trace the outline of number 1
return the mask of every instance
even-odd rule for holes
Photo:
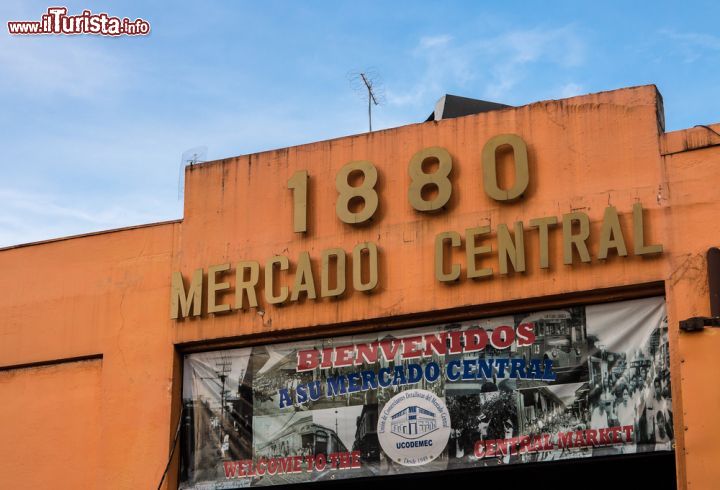
[[[305,169],[294,173],[292,177],[288,181],[288,188],[293,191],[293,231],[301,233],[307,232],[307,197],[308,173]]]

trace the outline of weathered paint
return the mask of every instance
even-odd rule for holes
[[[697,489],[710,488],[720,477],[720,425],[712,412],[720,403],[720,384],[709,379],[720,344],[720,333],[712,328],[696,334],[678,333],[679,320],[709,313],[704,252],[720,242],[719,137],[703,127],[663,134],[660,97],[653,85],[533,104],[455,119],[425,123],[196,165],[187,168],[184,220],[0,250],[0,369],[0,423],[14,444],[0,456],[0,480],[10,488],[51,486],[58,481],[71,481],[76,487],[153,488],[163,473],[177,418],[180,384],[179,349],[217,343],[269,342],[307,335],[336,334],[379,325],[385,317],[417,322],[423,312],[449,312],[479,304],[479,311],[500,310],[511,301],[526,300],[539,304],[582,291],[590,298],[600,289],[618,297],[636,285],[664,283],[668,303],[679,487]],[[258,309],[177,320],[169,319],[171,274],[177,270],[187,276],[196,268],[248,260],[264,261],[280,253],[294,261],[307,251],[317,272],[322,250],[338,247],[349,253],[357,243],[373,241],[381,251],[379,287],[368,294],[347,290],[342,299],[323,298],[279,307],[262,303]],[[632,206],[640,201],[645,209],[646,242],[663,244],[661,255],[597,258],[597,238],[590,243],[591,262],[563,266],[561,241],[550,239],[550,268],[539,268],[537,233],[526,233],[526,272],[498,275],[497,256],[489,261],[496,274],[493,278],[442,284],[434,276],[435,236],[442,232],[513,223],[541,217],[584,211],[590,218],[591,235],[598,238],[605,207],[617,207],[628,246],[632,251]],[[493,135],[519,134],[527,144],[531,178],[524,196],[511,204],[495,202],[483,192],[481,154],[483,146]],[[432,146],[447,148],[453,159],[453,192],[446,210],[432,214],[415,212],[408,203],[408,162],[417,151]],[[352,227],[335,217],[335,175],[344,164],[367,159],[378,168],[379,209],[370,225]],[[309,171],[308,233],[295,233],[289,178],[302,169]],[[17,369],[11,367],[100,354],[101,360]],[[42,458],[42,471],[32,471],[26,463]],[[175,488],[176,468],[169,474],[168,488]],[[46,425],[62,424],[46,437]],[[455,258],[461,264],[464,252],[458,248]]]

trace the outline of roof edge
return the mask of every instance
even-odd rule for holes
[[[186,166],[185,171],[201,168],[208,166],[228,163],[233,160],[282,151],[294,148],[301,148],[317,144],[330,143],[349,138],[365,137],[399,129],[424,124],[433,124],[442,123],[445,119],[438,121],[426,121],[387,128],[370,132],[366,132],[351,134],[284,147],[278,147],[250,153],[236,155],[220,158]],[[664,116],[662,100],[662,96],[655,84],[645,84],[595,92],[557,99],[546,99],[532,102],[522,105],[496,109],[490,112],[498,112],[522,109],[530,106],[577,99],[597,97],[625,91],[631,91],[641,89],[652,89],[655,93],[655,102],[658,113],[658,119],[659,129],[664,127]],[[471,114],[452,119],[460,119],[464,117],[475,117],[486,113],[486,112],[475,114]]]
[[[0,247],[0,252],[16,249],[52,243],[71,240],[81,238],[107,234],[133,230],[143,228],[173,224],[183,223],[183,218],[173,220],[161,221],[129,226],[98,231],[90,232],[43,240],[12,245],[4,247]]]

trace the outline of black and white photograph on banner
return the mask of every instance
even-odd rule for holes
[[[286,345],[277,346],[261,346],[253,347],[252,355],[251,368],[253,379],[253,393],[255,414],[259,415],[279,413],[280,393],[284,391],[294,396],[298,386],[313,382],[313,372],[296,372],[297,361],[296,356],[297,347]],[[312,348],[314,344],[309,343],[305,346]]]
[[[454,363],[461,365],[465,362],[473,362],[480,358],[488,362],[485,369],[475,369],[475,376],[470,375],[463,370],[463,375],[446,377],[445,392],[447,396],[485,393],[490,389],[497,390],[500,383],[514,383],[515,379],[499,376],[498,360],[502,359],[509,365],[510,359],[518,355],[518,347],[516,342],[512,342],[507,348],[498,348],[494,347],[493,335],[506,326],[515,327],[515,322],[513,316],[504,316],[467,322],[451,324],[444,327],[445,332],[460,332],[464,334],[461,338],[462,351],[457,353],[449,352],[444,356],[444,364],[446,369]],[[482,350],[468,349],[470,343],[475,337],[467,334],[482,328],[483,333],[484,346]],[[489,383],[495,386],[489,389]]]
[[[509,464],[511,459],[515,457],[510,454],[499,454],[494,458],[478,459],[475,454],[475,447],[479,441],[496,440],[508,440],[518,435],[518,395],[513,389],[499,389],[494,383],[486,381],[478,394],[450,395],[446,398],[448,407],[453,424],[453,430],[448,445],[449,467],[486,466],[492,466],[500,464]]]
[[[528,360],[535,359],[544,361],[549,360],[552,364],[557,383],[570,383],[587,380],[587,360],[590,343],[588,337],[585,311],[585,307],[572,307],[562,309],[550,310],[528,314],[515,315],[515,325],[532,324],[535,337],[534,343],[519,348],[518,353]]]
[[[673,439],[672,418],[672,406],[670,398],[670,372],[667,317],[664,300],[660,298],[649,298],[625,302],[622,309],[615,304],[587,306],[588,332],[595,340],[595,348],[590,364],[587,420],[591,427],[597,429],[616,426],[633,426],[635,444],[624,445],[621,449],[627,452],[638,451],[669,450]],[[600,452],[611,450],[606,448]]]
[[[569,458],[580,458],[592,455],[591,447],[584,445],[560,446],[558,439],[558,434],[567,434],[579,431],[583,432],[589,428],[587,421],[587,382],[555,385],[539,386],[532,387],[524,386],[519,391],[519,416],[521,433],[533,439],[549,434],[554,450],[546,451],[529,452],[521,456],[522,462],[529,462],[548,461]]]
[[[368,402],[362,406],[361,411],[356,420],[354,440],[352,446],[352,451],[359,451],[361,462],[372,466],[379,463],[381,451],[377,433],[378,413],[378,403],[376,399],[376,395],[370,392]]]
[[[265,435],[254,439],[253,456],[256,461],[263,459],[267,461],[280,460],[290,457],[301,457],[303,463],[314,457],[315,466],[338,466],[343,456],[350,454],[355,445],[357,433],[356,426],[364,406],[351,406],[307,411],[293,411],[284,415],[256,416],[253,420],[253,433]],[[360,475],[358,470],[351,474],[336,471],[332,473],[326,471],[278,472],[267,471],[264,475],[257,475],[252,485],[261,486],[295,483],[327,479],[335,479]],[[364,473],[370,476],[369,468],[364,468]]]
[[[667,321],[664,298],[657,297],[620,302],[562,308],[383,332],[185,355],[181,444],[181,489],[236,488],[465,468],[520,464],[673,450],[673,437]]]
[[[181,430],[181,478],[191,481],[202,481],[224,479],[222,461],[251,457],[253,436],[252,424],[254,415],[251,377],[249,371],[251,348],[244,348],[195,354],[185,357],[183,381],[183,414]]]
[[[382,355],[378,356],[378,361],[375,365],[374,369],[378,376],[382,376],[386,379],[393,378],[392,382],[386,387],[376,391],[378,404],[382,407],[390,398],[407,389],[421,389],[433,392],[438,396],[444,396],[445,384],[445,378],[442,374],[445,356],[439,354],[432,348],[423,352],[422,356],[404,357],[404,351],[397,349],[396,353],[389,359]],[[387,344],[405,345],[406,339],[429,334],[435,334],[439,329],[435,326],[416,329],[399,330],[377,334],[376,338],[378,342]],[[438,367],[433,372],[428,368]],[[368,367],[373,370],[373,365]]]
[[[380,359],[380,366],[374,367],[367,364],[324,367],[321,362],[309,369],[298,371],[298,352],[314,352],[323,357],[327,352],[333,352],[334,348],[361,343],[371,343],[377,341],[377,334],[343,338],[324,339],[286,344],[253,347],[252,356],[253,389],[255,413],[267,415],[285,413],[290,408],[297,410],[319,409],[350,406],[363,406],[367,401],[367,391],[352,391],[342,384],[347,375],[374,368],[376,376],[378,367],[383,367]],[[328,380],[337,381],[335,385],[338,389],[328,393]]]

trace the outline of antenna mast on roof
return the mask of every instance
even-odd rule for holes
[[[372,131],[372,104],[378,106],[383,100],[383,96],[380,78],[374,70],[367,69],[361,72],[352,72],[348,73],[348,78],[356,91],[364,93],[367,92],[368,108],[368,113],[369,131]]]
[[[359,73],[367,89],[368,93],[368,109],[369,127],[369,131],[372,132],[372,111],[371,113],[372,103],[376,105],[378,104],[373,91],[373,86],[372,82],[368,79],[364,73]]]
[[[178,191],[178,200],[182,200],[184,195],[184,177],[185,167],[189,166],[191,167],[196,164],[206,161],[208,149],[207,146],[200,146],[191,148],[183,152],[181,156],[181,160],[179,168]]]

